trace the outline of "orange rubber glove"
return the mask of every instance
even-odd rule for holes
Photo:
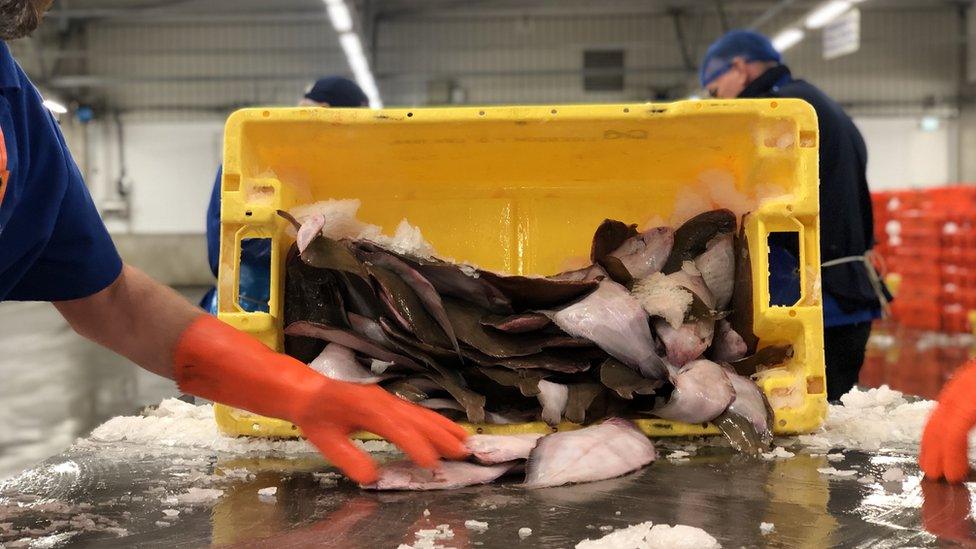
[[[972,360],[957,370],[940,393],[938,405],[929,418],[922,437],[919,460],[920,465],[927,478],[936,479],[944,478],[951,483],[963,482],[969,473],[968,448],[968,433],[976,424],[976,360]]]
[[[458,460],[469,453],[462,444],[467,435],[459,425],[429,410],[414,405],[387,392],[375,385],[361,385],[331,380],[289,356],[274,352],[257,340],[208,315],[202,315],[181,334],[174,352],[175,378],[182,391],[258,414],[288,420],[300,427],[304,435],[336,466],[357,483],[365,484],[377,481],[377,470],[370,457],[352,444],[348,437],[353,431],[366,430],[380,436],[400,447],[418,465],[429,468],[437,467],[439,456]]]

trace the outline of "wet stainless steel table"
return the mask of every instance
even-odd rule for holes
[[[707,531],[726,547],[872,547],[939,546],[948,539],[971,539],[970,487],[921,482],[912,456],[891,451],[872,454],[848,451],[841,462],[829,462],[825,456],[799,454],[793,459],[769,461],[747,459],[721,447],[704,447],[686,462],[662,459],[640,472],[617,480],[532,491],[511,482],[446,492],[367,493],[327,473],[331,469],[316,456],[244,458],[190,450],[161,451],[119,444],[76,446],[0,485],[0,543],[15,544],[29,528],[34,544],[112,547],[168,547],[231,546],[381,548],[415,543],[417,531],[447,524],[455,537],[437,542],[447,547],[515,547],[570,548],[581,540],[644,521],[697,526]],[[196,504],[174,503],[173,494],[186,493],[191,486],[222,490],[217,500]],[[881,473],[892,467],[902,467],[907,477],[902,481],[882,482]],[[857,477],[837,478],[817,472],[826,467],[858,471]],[[488,530],[479,533],[465,528],[466,519],[488,522]],[[274,498],[260,497],[259,488],[278,487]],[[765,536],[759,531],[761,522],[774,523],[775,531]],[[531,536],[520,540],[518,529],[532,528]],[[180,510],[178,517],[166,517],[164,509]],[[872,477],[871,483],[856,482],[858,477]]]

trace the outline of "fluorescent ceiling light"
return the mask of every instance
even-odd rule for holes
[[[354,23],[352,14],[345,0],[324,0],[330,21],[339,38],[340,45],[345,54],[348,63],[356,81],[368,98],[370,108],[382,108],[383,106],[379,91],[365,55],[360,38],[354,30]]]
[[[52,112],[58,114],[64,114],[68,112],[67,107],[60,103],[51,99],[47,99],[43,101],[42,105]]]
[[[772,43],[775,49],[780,52],[784,52],[802,40],[805,34],[803,30],[795,27],[794,27],[783,30],[772,39]]]
[[[826,25],[848,10],[851,6],[851,2],[844,0],[830,0],[819,5],[807,15],[804,22],[806,27],[812,29],[817,29]]]
[[[364,54],[359,36],[356,33],[350,32],[339,35],[340,44],[345,54],[355,79],[366,95],[369,100],[370,106],[374,108],[382,108],[382,102],[373,76],[370,70],[368,62]]]
[[[336,32],[341,33],[352,31],[353,24],[351,14],[345,3],[341,2],[327,2],[327,9],[328,15]]]

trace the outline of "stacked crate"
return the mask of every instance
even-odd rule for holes
[[[976,186],[952,186],[919,190],[905,190],[874,193],[873,200],[875,217],[876,251],[885,259],[887,275],[897,283],[897,298],[892,306],[893,319],[905,327],[952,332],[969,332],[968,312],[976,309]]]

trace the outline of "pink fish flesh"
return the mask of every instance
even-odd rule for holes
[[[488,465],[527,459],[539,440],[544,435],[540,434],[494,435],[481,435],[477,434],[469,437],[464,443],[471,452],[474,459],[480,463]]]
[[[665,405],[654,408],[653,414],[664,419],[692,423],[705,423],[713,420],[727,409],[735,397],[735,390],[724,369],[716,363],[706,360],[697,360],[687,364],[672,374],[674,389]]]
[[[489,483],[501,477],[518,464],[515,463],[505,463],[494,465],[481,465],[467,462],[447,461],[441,462],[438,468],[434,470],[425,469],[406,460],[387,463],[379,468],[379,481],[361,487],[370,490],[447,490]]]
[[[610,479],[638,470],[656,459],[654,444],[631,422],[617,418],[611,418],[600,424],[577,430],[560,432],[541,438],[530,454],[527,466],[525,486],[529,488],[539,488]]]
[[[311,241],[321,233],[326,221],[322,214],[316,214],[304,220],[297,232],[296,241],[299,253],[303,252]]]
[[[711,345],[714,332],[715,321],[705,320],[683,324],[677,329],[672,328],[664,319],[654,319],[654,329],[664,345],[667,353],[667,358],[672,365],[680,367],[702,356],[707,349]]]
[[[671,251],[674,241],[674,231],[668,227],[656,227],[628,239],[618,248],[608,255],[618,258],[633,278],[639,279],[661,270]]]
[[[382,375],[374,375],[371,370],[364,367],[356,358],[352,350],[336,343],[330,343],[325,348],[308,366],[325,376],[335,380],[361,384],[368,384],[377,383],[390,377]]]
[[[540,391],[537,398],[542,408],[541,418],[548,424],[552,426],[558,425],[561,421],[568,403],[569,393],[569,389],[566,385],[543,380],[539,380],[538,385]]]
[[[733,242],[733,235],[729,233],[716,236],[706,245],[706,251],[695,259],[695,265],[701,273],[705,284],[714,296],[715,300],[714,308],[718,310],[725,310],[730,303],[734,287],[735,277],[735,262]]]
[[[570,335],[591,341],[612,356],[627,365],[640,371],[646,377],[657,380],[664,375],[657,366],[658,362],[649,327],[646,313],[638,300],[623,286],[609,279],[603,279],[595,291],[579,301],[550,315],[556,325]]]

